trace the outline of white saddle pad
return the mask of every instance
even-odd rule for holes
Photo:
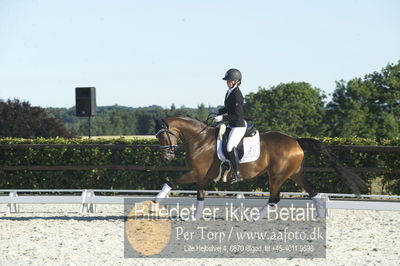
[[[244,153],[243,157],[240,161],[240,163],[245,163],[254,161],[258,159],[260,155],[260,138],[258,130],[254,136],[250,137],[246,137],[243,139]],[[222,162],[227,161],[229,161],[224,155],[222,151],[222,139],[219,137],[217,137],[217,153],[218,157]]]

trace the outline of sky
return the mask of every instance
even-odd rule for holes
[[[71,107],[75,105],[75,87],[96,87],[97,106],[119,105],[134,107],[157,105],[166,108],[173,104],[177,107],[196,107],[200,104],[215,106],[222,105],[227,87],[222,78],[229,68],[237,68],[242,72],[243,78],[241,88],[243,95],[258,91],[259,87],[269,88],[287,82],[307,82],[329,95],[335,90],[335,81],[350,79],[380,70],[389,63],[397,63],[400,58],[400,0],[298,0],[268,1],[204,0],[198,1],[170,0],[166,1],[146,0],[0,0],[0,100],[15,99],[29,101],[33,106],[50,107]]]

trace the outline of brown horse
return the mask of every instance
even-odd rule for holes
[[[304,154],[303,147],[311,148],[315,153],[324,154],[327,158],[333,167],[344,179],[354,193],[360,194],[360,189],[364,189],[364,181],[359,177],[342,167],[322,142],[309,138],[295,138],[279,132],[268,132],[260,134],[260,156],[256,161],[247,163],[240,164],[240,168],[241,174],[244,180],[249,179],[267,173],[269,177],[269,189],[270,195],[268,204],[276,204],[280,199],[280,189],[284,182],[289,178],[293,179],[296,183],[308,193],[310,197],[314,197],[318,194],[314,187],[301,173]],[[158,138],[164,159],[169,160],[174,158],[179,139],[182,141],[186,151],[186,163],[189,171],[173,181],[166,183],[160,193],[156,196],[155,200],[159,202],[164,198],[171,189],[175,189],[179,185],[191,183],[197,183],[197,210],[203,207],[198,205],[204,201],[204,191],[208,180],[218,178],[219,172],[221,162],[218,157],[216,151],[216,128],[209,126],[204,123],[190,117],[177,115],[179,116],[172,116],[162,120],[158,120],[156,127],[157,132],[156,137]]]

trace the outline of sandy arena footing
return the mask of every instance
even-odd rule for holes
[[[44,204],[30,205],[22,205],[22,213],[12,213],[8,215],[4,214],[5,205],[0,203],[0,265],[83,265],[189,265],[290,265],[398,265],[400,260],[400,252],[398,248],[400,241],[400,212],[388,211],[332,210],[332,216],[327,221],[327,247],[325,259],[267,259],[263,258],[253,259],[166,259],[142,258],[124,258],[124,218],[123,205],[97,205],[97,213],[85,214],[78,214],[79,205]]]

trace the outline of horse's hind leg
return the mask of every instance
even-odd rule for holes
[[[298,171],[300,159],[293,157],[292,161],[288,161],[283,165],[278,165],[268,170],[269,182],[269,187],[270,195],[269,200],[267,205],[260,210],[259,216],[257,220],[261,219],[269,212],[271,208],[275,208],[280,200],[280,193],[281,187],[286,180],[291,176]]]
[[[295,181],[298,185],[308,193],[311,198],[317,195],[319,193],[317,192],[316,192],[315,188],[312,183],[309,182],[301,173],[297,173],[297,174],[291,176],[291,179]]]
[[[268,203],[271,204],[277,204],[280,200],[280,191],[283,184],[289,177],[296,175],[299,169],[299,162],[301,162],[301,160],[295,157],[291,161],[287,161],[285,165],[280,167],[276,166],[278,170],[274,169],[270,169],[268,172],[269,178],[269,185],[270,197]]]
[[[269,189],[270,193],[268,204],[277,204],[280,200],[280,191],[281,187],[288,177],[286,176],[279,175],[275,175],[271,178],[269,179],[270,181]]]
[[[283,178],[278,176],[279,175],[270,175],[270,179],[269,177],[270,182],[269,186],[270,196],[268,202],[259,212],[258,217],[255,217],[254,220],[258,221],[265,217],[271,210],[277,207],[277,204],[280,200],[280,188],[284,182],[287,178]]]
[[[316,208],[317,216],[319,217],[323,217],[327,216],[325,211],[326,207],[322,200],[321,196],[318,193],[315,189],[315,187],[300,173],[298,173],[290,177],[292,178],[296,183],[308,193],[314,204]]]
[[[288,178],[288,174],[273,174],[269,171],[269,186],[270,196],[267,204],[259,211],[259,215],[255,219],[256,221],[261,219],[267,215],[271,210],[272,209],[277,207],[277,204],[280,200],[280,189],[283,184]]]

